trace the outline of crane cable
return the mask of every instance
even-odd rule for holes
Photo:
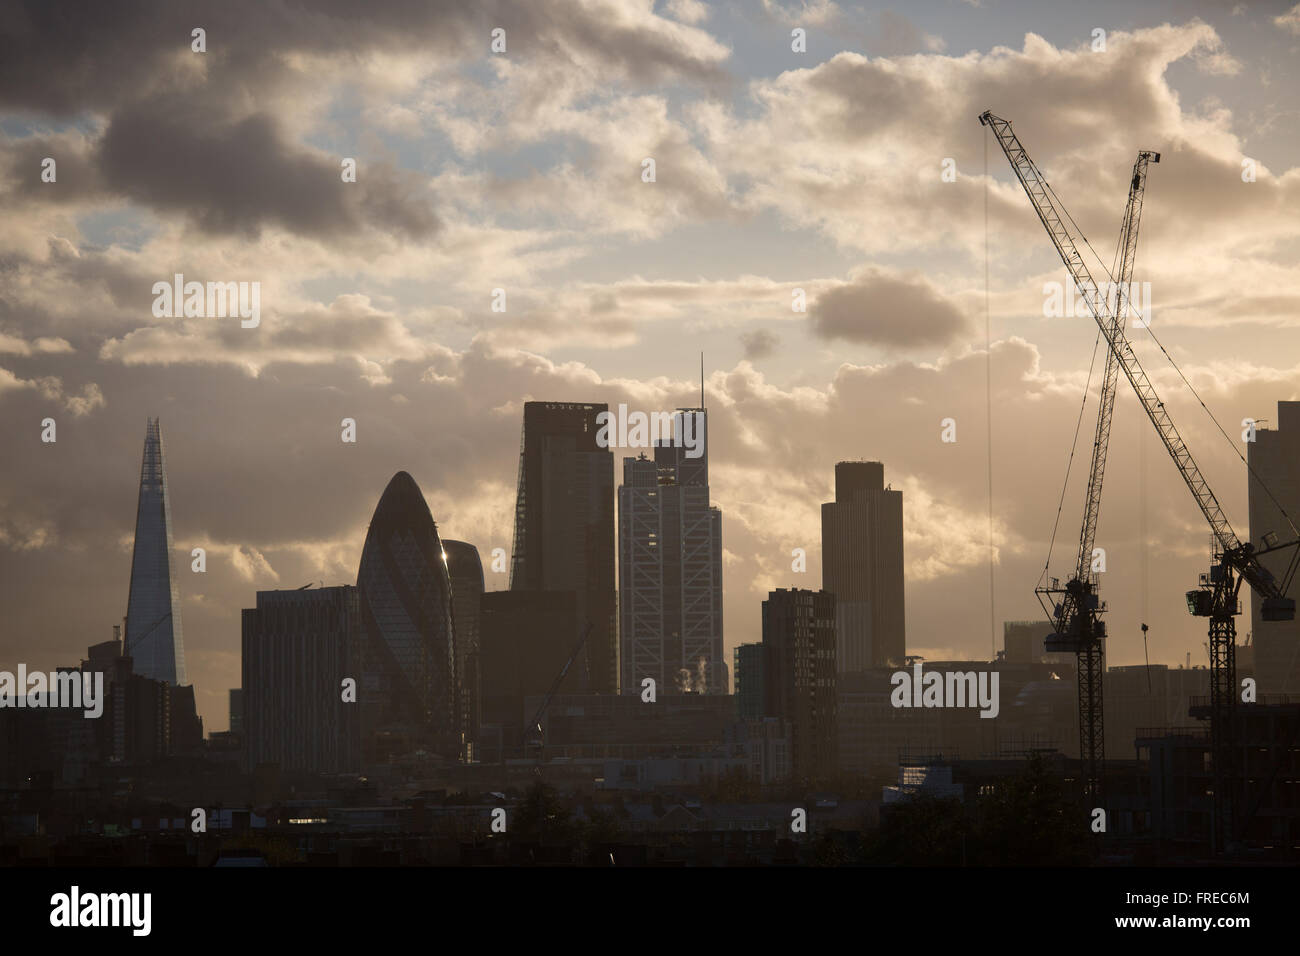
[[[1240,451],[1175,361],[1152,331],[1149,324],[1144,322],[1144,328],[1174,369],[1228,444],[1246,467],[1250,475],[1256,480],[1285,519],[1295,535],[1300,539],[1300,533],[1291,517],[1246,458]]]

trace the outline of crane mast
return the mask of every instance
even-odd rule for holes
[[[1106,356],[1085,509],[1081,532],[1076,577],[1085,580],[1090,572],[1094,545],[1119,366],[1114,353],[1108,347]],[[1160,154],[1142,150],[1135,163],[1120,237],[1119,258],[1119,272],[1115,281],[1115,295],[1113,309],[1107,298],[1100,298],[1103,308],[1109,310],[1106,319],[1113,322],[1119,331],[1124,329],[1130,304],[1129,290],[1132,277],[1148,167],[1150,162],[1159,162]]]
[[[1099,582],[1092,570],[1094,547],[1119,368],[1114,353],[1107,347],[1076,566],[1074,575],[1063,588],[1056,580],[1035,590],[1054,625],[1054,631],[1044,643],[1048,652],[1074,652],[1076,657],[1079,748],[1084,793],[1091,806],[1101,799],[1104,771],[1104,732],[1103,691],[1105,626],[1100,616],[1105,609],[1097,595]],[[1079,274],[1071,276],[1098,319],[1123,329],[1129,309],[1129,291],[1135,257],[1148,164],[1159,161],[1159,154],[1142,151],[1135,162],[1119,242],[1119,273],[1112,300],[1109,293],[1092,295]]]
[[[1235,672],[1235,617],[1240,586],[1246,582],[1262,598],[1261,617],[1269,621],[1294,619],[1295,601],[1285,596],[1298,565],[1294,558],[1282,583],[1258,561],[1258,555],[1299,545],[1299,540],[1280,545],[1270,543],[1261,551],[1237,538],[1213,492],[1193,458],[1126,337],[1120,317],[1103,302],[1099,306],[1097,286],[1064,219],[1069,218],[1040,171],[1017,138],[1009,122],[986,110],[979,118],[993,132],[1061,258],[1077,284],[1107,342],[1110,354],[1121,368],[1212,531],[1215,544],[1213,565],[1208,575],[1203,575],[1198,589],[1186,593],[1190,613],[1209,618],[1211,690],[1209,711],[1214,772],[1216,829],[1220,848],[1231,838],[1234,812],[1232,763],[1234,759],[1232,739],[1236,699]]]

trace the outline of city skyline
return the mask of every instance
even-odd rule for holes
[[[3,0],[0,19],[0,869],[14,873],[15,930],[85,927],[179,940],[218,868],[265,868],[266,892],[235,903],[216,936],[292,915],[302,942],[408,923],[421,871],[520,868],[553,883],[574,869],[855,869],[879,884],[886,922],[962,878],[940,937],[1003,920],[1056,932],[1267,927],[1280,900],[1268,877],[1300,857],[1300,106],[1300,0],[458,0],[283,3],[254,0]],[[355,907],[316,914],[325,882]]]
[[[1298,282],[1286,253],[1299,235],[1295,124],[1287,122],[1297,40],[1284,4],[1233,12],[1208,4],[1054,10],[933,4],[902,14],[838,5],[767,4],[757,13],[682,3],[628,12],[629,30],[569,7],[514,26],[508,54],[483,73],[491,22],[386,13],[362,44],[387,69],[371,73],[344,52],[355,37],[341,25],[304,38],[255,15],[244,25],[214,12],[203,79],[189,58],[189,23],[163,12],[157,26],[180,37],[169,52],[135,21],[96,26],[137,53],[141,71],[121,71],[99,36],[73,35],[93,82],[73,88],[51,68],[61,49],[44,36],[0,73],[5,270],[0,305],[0,438],[14,453],[0,477],[0,575],[9,616],[0,666],[72,661],[124,614],[141,420],[165,418],[187,666],[209,726],[225,727],[226,689],[238,685],[238,613],[259,589],[352,581],[374,490],[401,468],[419,479],[441,528],[480,549],[489,591],[507,586],[488,556],[511,545],[519,419],[526,400],[570,401],[666,411],[696,402],[695,354],[706,351],[712,498],[726,515],[725,655],[758,637],[761,600],[774,587],[815,587],[820,578],[818,505],[831,499],[831,467],[841,459],[882,460],[905,501],[908,649],[935,658],[990,657],[1003,621],[1038,616],[1031,589],[1043,566],[1094,331],[1087,318],[1044,315],[1044,284],[1065,279],[996,150],[985,169],[978,112],[990,107],[1011,119],[1088,235],[1107,251],[1134,151],[1157,148],[1135,278],[1152,283],[1153,327],[1232,435],[1243,418],[1276,419],[1276,402],[1300,397],[1300,372],[1291,363]],[[1202,661],[1204,633],[1180,599],[1206,566],[1205,533],[1130,394],[1120,391],[1099,543],[1108,549],[1109,663],[1140,664],[1146,622],[1152,662]],[[1167,367],[1163,393],[1241,535],[1248,529],[1244,471]],[[179,273],[198,281],[261,281],[261,321],[154,315],[152,286]],[[994,607],[989,608],[986,400],[993,410]],[[984,352],[984,187],[988,186],[992,364]],[[243,55],[264,54],[257,95],[238,98]],[[178,145],[170,154],[140,155],[130,144],[157,133]],[[238,162],[257,175],[258,193],[220,175]],[[358,158],[358,182],[339,182],[341,158]],[[790,29],[808,29],[808,53],[790,51]],[[38,441],[44,417],[58,420],[57,443]],[[57,182],[40,181],[43,157],[59,159]],[[339,442],[342,419],[357,421],[357,445]],[[499,104],[499,124],[475,118],[482,103]],[[208,552],[203,575],[188,570],[194,547]],[[320,64],[332,81],[316,83],[300,56]],[[791,571],[792,548],[807,550],[807,572]],[[808,313],[790,311],[793,289],[807,292]],[[946,417],[956,419],[956,443],[939,440]],[[82,601],[60,600],[67,581],[79,582]],[[657,159],[656,183],[640,178],[646,156]],[[1093,52],[1093,28],[1107,30],[1107,52]]]

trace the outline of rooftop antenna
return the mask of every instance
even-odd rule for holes
[[[701,410],[705,409],[704,375],[704,353],[701,352],[700,374],[701,378],[701,402],[700,406]]]

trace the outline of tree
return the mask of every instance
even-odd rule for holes
[[[538,779],[526,791],[522,802],[515,813],[511,832],[524,839],[552,842],[562,842],[573,838],[574,829],[569,808],[564,804],[555,788]]]
[[[1038,754],[1029,757],[1022,772],[999,786],[992,793],[982,797],[979,804],[979,838],[978,857],[972,857],[971,862],[982,865],[1076,865],[1087,862],[1091,855],[1091,843],[1085,815],[1078,803],[1067,794],[1063,778],[1049,770]]]

